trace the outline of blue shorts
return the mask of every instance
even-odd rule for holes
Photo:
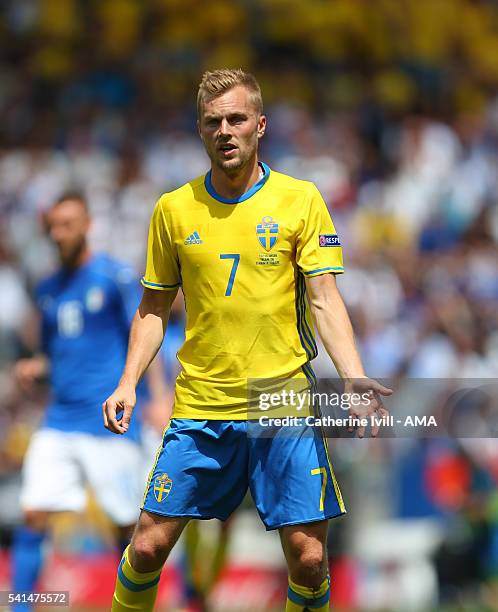
[[[242,501],[249,487],[258,512],[267,530],[275,529],[283,526],[318,521],[344,514],[345,508],[328,456],[326,441],[319,429],[303,427],[290,436],[282,428],[271,438],[248,434],[248,428],[253,426],[246,421],[232,421],[173,419],[165,433],[148,480],[141,509],[161,515],[226,520]]]

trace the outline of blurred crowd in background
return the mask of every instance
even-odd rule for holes
[[[25,446],[42,410],[43,393],[26,398],[14,384],[11,364],[29,351],[30,293],[37,280],[52,269],[56,259],[43,233],[43,212],[63,190],[78,188],[86,194],[93,217],[92,244],[143,271],[148,220],[157,196],[207,171],[208,161],[196,132],[195,90],[204,69],[226,66],[252,70],[261,83],[269,124],[260,155],[275,170],[315,182],[331,211],[344,249],[346,274],[338,281],[353,321],[365,367],[370,376],[399,378],[497,378],[498,364],[498,3],[490,0],[378,0],[374,2],[342,0],[148,0],[79,1],[75,0],[6,0],[0,6],[0,498],[0,531],[6,545],[15,517],[16,486]],[[341,440],[331,446],[351,515],[332,528],[332,557],[354,563],[364,605],[372,608],[452,601],[478,602],[485,609],[495,609],[498,598],[494,578],[498,573],[498,451],[493,438],[478,443],[394,440],[384,442]],[[171,341],[164,349],[164,366],[172,383],[175,347],[181,339],[181,307],[177,308]],[[333,369],[320,356],[317,369],[321,376],[332,375]]]

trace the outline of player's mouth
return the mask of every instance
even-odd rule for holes
[[[227,157],[231,155],[235,151],[238,149],[235,144],[227,143],[218,146],[218,150],[222,153],[223,156]]]

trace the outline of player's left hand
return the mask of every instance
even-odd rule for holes
[[[132,385],[120,384],[107,400],[102,404],[104,425],[109,431],[118,434],[125,434],[128,430],[136,400],[135,387]],[[121,412],[123,413],[121,417],[116,416]]]
[[[369,398],[365,401],[364,399],[357,403],[350,403],[349,413],[352,418],[362,419],[366,418],[370,421],[371,416],[376,416],[377,422],[372,424],[371,431],[372,438],[378,435],[380,426],[378,421],[389,415],[388,410],[384,407],[381,396],[392,396],[393,390],[370,378],[365,377],[363,378],[350,379],[345,382],[344,394],[358,394],[363,398],[365,394]],[[365,434],[365,427],[358,427],[357,432],[359,438],[363,438]]]

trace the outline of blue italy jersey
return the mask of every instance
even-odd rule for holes
[[[61,269],[39,284],[35,293],[42,320],[42,350],[50,358],[50,379],[52,390],[52,398],[47,410],[44,426],[65,431],[77,431],[100,435],[113,435],[104,428],[101,404],[112,393],[118,383],[125,362],[130,324],[140,299],[139,285],[133,271],[128,266],[105,255],[94,255],[84,264],[76,270]],[[138,420],[136,410],[127,437],[138,438]]]

